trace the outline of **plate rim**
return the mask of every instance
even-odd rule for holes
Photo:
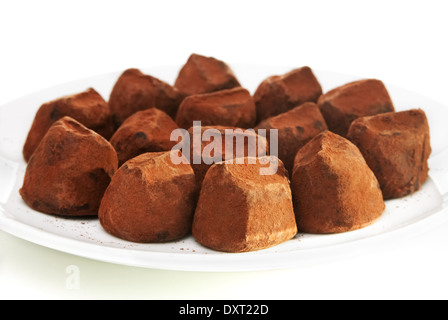
[[[209,272],[240,272],[274,270],[326,262],[331,261],[338,257],[355,255],[368,248],[372,249],[392,239],[395,243],[426,232],[432,228],[448,222],[448,209],[447,200],[432,210],[431,214],[415,222],[380,233],[366,237],[320,247],[281,252],[264,252],[260,254],[256,252],[240,253],[231,253],[217,252],[213,254],[194,254],[174,252],[158,252],[106,246],[66,237],[21,222],[7,216],[5,209],[0,204],[0,230],[26,241],[64,253],[103,262],[142,268],[178,271]]]
[[[239,272],[281,269],[327,260],[346,254],[353,255],[359,248],[358,244],[363,243],[363,247],[376,244],[401,233],[403,239],[413,233],[408,231],[424,232],[436,222],[443,223],[448,220],[447,209],[447,194],[441,194],[444,202],[429,215],[416,222],[397,228],[363,238],[327,245],[323,247],[303,249],[294,251],[276,252],[267,252],[257,255],[250,253],[237,253],[193,254],[174,252],[158,252],[105,246],[59,235],[19,221],[9,217],[7,212],[0,203],[0,230],[24,240],[47,248],[93,260],[136,267],[177,271],[216,272]],[[119,70],[70,81],[27,94],[0,106],[0,110],[24,99],[29,99],[40,93],[56,90],[101,77],[110,77],[121,74]],[[347,78],[360,78],[359,76],[321,70],[313,69],[315,73],[326,73]],[[412,93],[442,106],[443,103],[396,85],[390,85],[395,88]],[[309,256],[321,252],[326,258],[317,257],[313,259],[299,260],[303,256]],[[448,148],[430,156],[433,157],[444,153],[448,154]],[[250,64],[228,64],[233,68],[239,65],[250,66],[258,66]],[[176,66],[155,66],[154,68],[175,67]],[[279,69],[291,67],[278,65]],[[142,72],[152,67],[141,68]],[[274,255],[276,259],[268,259]],[[256,262],[263,262],[257,266]],[[270,64],[272,68],[277,67]]]

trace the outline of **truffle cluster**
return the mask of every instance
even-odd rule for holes
[[[28,164],[20,195],[32,209],[48,214],[66,216],[97,216],[103,229],[112,235],[131,242],[148,243],[175,241],[191,234],[198,243],[215,250],[226,252],[247,252],[271,247],[292,239],[298,232],[323,234],[347,232],[368,226],[380,218],[385,209],[385,200],[403,197],[419,190],[428,177],[428,159],[431,153],[429,126],[424,110],[418,109],[396,112],[385,85],[378,79],[361,79],[324,92],[312,69],[305,66],[281,75],[273,75],[262,81],[253,94],[244,88],[226,62],[193,53],[180,70],[173,85],[134,69],[125,70],[115,83],[107,102],[93,88],[43,104],[37,112],[23,149],[23,155]],[[230,142],[223,138],[199,141],[198,148],[194,148],[195,121],[201,121],[200,135],[211,131],[222,137],[231,129],[235,136]],[[188,137],[188,156],[177,149],[173,132],[183,130]],[[244,153],[236,152],[233,144],[240,137],[244,142]],[[218,141],[220,148],[207,158],[200,157]],[[175,151],[181,160],[178,164],[171,159]],[[257,153],[251,155],[252,143],[256,143]],[[198,155],[200,162],[192,161]],[[263,168],[269,174],[260,174]],[[276,162],[275,171],[270,165]]]

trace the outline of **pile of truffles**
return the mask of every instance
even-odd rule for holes
[[[47,214],[72,217],[96,216],[104,230],[112,235],[128,241],[142,243],[158,243],[178,240],[191,234],[200,245],[223,252],[247,252],[271,247],[292,239],[298,232],[319,234],[340,233],[363,228],[375,222],[385,210],[385,200],[403,197],[419,190],[428,178],[428,161],[431,151],[428,121],[423,110],[418,109],[396,112],[385,85],[378,79],[365,79],[349,83],[324,93],[318,80],[309,67],[298,68],[282,75],[273,75],[262,81],[253,94],[243,87],[228,65],[214,58],[193,54],[180,70],[173,86],[136,69],[125,70],[115,83],[107,103],[93,88],[43,104],[36,115],[23,149],[23,154],[28,166],[20,193],[24,201],[33,209]],[[178,142],[172,139],[173,131],[181,129],[193,135],[193,121],[201,121],[200,133],[211,129],[218,133],[240,129],[250,133],[265,152],[250,155],[248,144],[243,154],[227,150],[228,141],[221,141],[222,149],[213,153],[214,164],[202,158],[198,164],[190,160],[209,148],[211,141],[200,140],[199,149],[191,149],[188,157],[180,151],[181,163],[173,163],[171,153]],[[273,160],[278,164],[270,174],[260,175],[260,169],[266,169]],[[270,132],[276,128],[277,146],[272,150]],[[267,135],[258,134],[262,129]]]

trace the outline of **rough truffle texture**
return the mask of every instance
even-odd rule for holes
[[[212,57],[207,57],[196,54],[192,54],[186,63],[181,69],[175,82],[175,86],[178,90],[186,95],[190,95],[214,92],[217,91],[239,87],[240,84],[230,67],[225,63]]]
[[[293,208],[291,192],[286,172],[281,162],[277,159],[279,165],[276,174],[273,170],[270,175],[260,175],[260,168],[266,166],[258,162],[251,165],[246,157],[243,164],[230,164],[224,162],[213,165],[208,172],[203,184],[193,222],[193,235],[197,242],[215,250],[227,252],[245,252],[263,249],[274,246],[289,240],[295,236],[297,231]],[[270,160],[270,156],[263,158]]]
[[[328,131],[317,136],[298,152],[295,160],[293,173],[291,181],[297,224],[300,232],[324,234],[331,233],[340,233],[362,228],[371,224],[379,218],[385,209],[385,205],[378,181],[364,159],[358,148],[346,139]]]
[[[289,173],[292,173],[295,156],[299,150],[315,136],[328,129],[325,121],[317,105],[311,102],[307,102],[289,111],[262,121],[254,130],[266,129],[268,140],[270,142],[270,130],[274,129],[278,130],[278,157],[284,164]]]
[[[99,214],[100,223],[107,232],[117,237],[128,241],[142,243],[166,242],[179,239],[191,232],[191,226],[195,207],[196,189],[194,173],[190,165],[186,164],[174,165],[170,159],[170,151],[160,153],[146,153],[126,162],[117,172],[107,190],[101,203]]]
[[[52,126],[42,140],[29,162],[22,187],[20,193],[23,199],[32,209],[49,214],[69,216],[96,216],[102,197],[113,175],[117,171],[118,159],[114,149],[110,143],[101,136],[69,117],[64,117]]]
[[[72,95],[63,97],[53,101],[43,104],[37,112],[25,143],[23,150],[23,156],[27,162],[52,124],[65,116],[68,116],[78,121],[90,129],[94,130],[108,140],[114,132],[114,127],[112,121],[109,107],[106,101],[102,98],[98,92],[93,89],[88,89],[86,91]]]
[[[394,111],[393,103],[384,84],[380,80],[372,79],[363,80],[352,82],[336,88],[326,93],[319,98],[318,104],[330,130],[333,132],[345,137],[352,122],[356,119],[360,117],[373,115],[390,112]]]
[[[207,94],[200,94],[187,97],[180,105],[176,118],[176,123],[182,128],[187,129],[193,126],[193,121],[200,121],[203,126],[212,126],[216,125],[237,127],[244,128],[253,128],[255,124],[256,118],[255,104],[251,95],[247,89],[239,88],[229,89]]]
[[[174,120],[161,110],[154,108],[138,112],[127,119],[124,122],[113,136],[110,141],[116,150],[118,157],[120,166],[125,162],[141,154],[149,152],[160,152],[169,150],[177,143],[170,141],[171,132],[179,128],[174,121]]]
[[[109,103],[115,125],[117,129],[125,120],[136,112],[152,108],[157,108],[163,111],[174,119],[179,106],[185,96],[181,94],[173,87],[167,83],[149,75],[145,75],[139,69],[128,69],[121,75],[114,86],[110,96]]]
[[[203,180],[208,170],[214,163],[232,159],[239,159],[250,156],[261,157],[269,154],[269,144],[265,137],[257,134],[252,130],[246,130],[234,127],[212,126],[207,126],[203,127],[196,127],[197,132],[194,132],[195,127],[190,128],[188,131],[189,136],[190,158],[191,165],[195,173],[198,186],[201,186]],[[219,144],[215,144],[213,134],[216,134],[220,139]],[[226,130],[232,132],[226,139]],[[204,135],[207,131],[211,136],[206,138]],[[199,158],[199,162],[194,160]]]
[[[424,110],[415,109],[401,112],[389,113],[368,117],[359,118],[353,122],[348,133],[348,137],[361,151],[368,164],[375,174],[381,186],[385,199],[399,198],[410,194],[420,189],[422,185],[428,178],[428,159],[431,153],[429,125]]]
[[[303,67],[281,75],[271,76],[263,81],[256,90],[254,94],[254,98],[257,110],[257,123],[265,119],[288,111],[306,102],[316,102],[322,93],[321,85],[309,67]]]

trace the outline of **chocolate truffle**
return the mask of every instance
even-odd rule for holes
[[[167,83],[149,75],[145,75],[139,69],[128,69],[118,79],[114,86],[110,96],[109,103],[113,119],[116,129],[130,116],[137,112],[151,108],[157,108],[163,111],[174,119],[178,108],[184,96],[176,89]]]
[[[171,132],[179,128],[172,118],[162,111],[155,108],[150,109],[138,112],[127,119],[120,127],[113,136],[110,141],[116,150],[118,157],[120,166],[125,162],[141,154],[149,152],[160,152],[169,150],[177,143],[170,141]]]
[[[246,130],[234,127],[211,126],[199,127],[193,127],[188,130],[190,153],[189,157],[191,165],[195,173],[198,186],[201,186],[203,180],[208,170],[214,163],[232,159],[239,159],[250,156],[255,157],[266,156],[269,152],[269,147],[267,139],[261,135],[256,134],[254,130]],[[215,143],[214,134],[219,138]],[[229,135],[225,136],[228,131]]]
[[[165,242],[177,240],[185,236],[190,232],[195,207],[196,187],[194,173],[190,165],[186,164],[174,165],[171,161],[169,152],[162,152],[158,153],[145,153],[125,163],[114,176],[103,198],[99,212],[99,219],[102,226],[107,232],[117,237],[128,241],[142,243]]]
[[[270,141],[270,130],[274,129],[278,130],[278,157],[284,164],[289,173],[292,173],[295,156],[300,148],[301,148],[315,136],[320,133],[328,129],[325,121],[317,105],[312,102],[307,102],[289,111],[262,121],[254,130],[266,129],[267,133],[268,141]]]
[[[265,119],[290,110],[306,102],[316,102],[323,92],[320,84],[310,68],[305,66],[301,68],[293,70],[281,76],[277,75],[268,77],[259,85],[254,94],[254,98],[257,110],[257,121],[260,122]]]
[[[208,126],[218,125],[245,128],[253,128],[255,124],[256,118],[255,104],[251,95],[248,90],[240,87],[206,94],[191,95],[184,100],[179,107],[176,119],[177,124],[182,128],[188,129],[193,125],[193,121],[201,121],[201,125]]]
[[[314,138],[297,153],[291,182],[297,223],[299,231],[318,234],[339,233],[362,228],[371,224],[379,218],[385,209],[382,193],[376,178],[356,146],[346,139],[329,131],[325,131]]]
[[[363,80],[352,82],[336,88],[322,95],[319,99],[318,104],[330,130],[331,131],[345,137],[352,121],[360,117],[390,112],[394,112],[394,106],[386,88],[382,81],[374,79]]]
[[[419,109],[396,112],[360,118],[353,122],[348,133],[348,138],[359,148],[367,163],[375,174],[380,184],[385,199],[399,198],[417,191],[428,178],[428,159],[431,153],[429,125],[424,111]]]
[[[31,158],[27,167],[23,185],[20,191],[23,200],[33,209],[44,213],[67,216],[96,216],[102,197],[113,175],[117,169],[118,161],[116,153],[111,144],[101,136],[69,117],[65,117],[54,123],[49,129]]]
[[[107,103],[98,92],[91,88],[83,92],[68,96],[63,97],[44,104],[40,107],[35,116],[34,121],[30,130],[23,149],[24,158],[28,162],[31,156],[52,124],[66,115],[78,121],[90,129],[94,130],[108,140],[114,132],[114,130],[109,107]]]
[[[212,57],[208,57],[196,54],[192,54],[186,63],[181,69],[175,82],[175,86],[178,90],[186,95],[190,95],[214,92],[217,91],[239,87],[240,84],[230,67],[225,63]]]
[[[192,232],[195,239],[198,243],[215,250],[235,253],[253,251],[263,249],[277,245],[293,238],[297,232],[290,187],[286,171],[278,158],[268,157],[256,158],[244,158],[244,164],[237,164],[227,161],[215,164],[208,171],[204,181],[195,213]],[[269,174],[261,175],[260,168],[267,169],[268,166],[260,161],[277,161],[277,170],[270,170]],[[249,160],[254,160],[252,164]]]

